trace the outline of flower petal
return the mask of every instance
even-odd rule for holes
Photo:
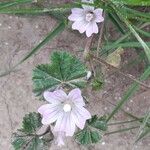
[[[103,15],[102,17],[103,9],[96,9],[93,11],[95,15],[95,22],[103,22],[104,20]]]
[[[98,27],[96,23],[97,22],[90,22],[87,27],[86,32],[87,37],[89,37],[94,33],[98,33]]]
[[[66,136],[73,136],[73,135],[75,131],[75,123],[70,113],[63,113],[63,114],[61,117],[60,115],[56,122],[56,124],[54,128],[54,131],[57,132],[65,132]]]
[[[58,103],[62,102],[67,98],[67,94],[62,90],[57,90],[53,92],[45,91],[44,93],[44,97],[48,102],[53,103]]]
[[[42,120],[42,124],[46,125],[50,124],[54,122],[58,119],[62,112],[60,108],[57,106],[55,107],[52,108],[52,109],[44,111],[43,117]]]
[[[79,14],[83,13],[83,9],[79,8],[73,8],[71,9],[72,13]]]
[[[91,118],[91,116],[90,112],[83,107],[80,106],[76,106],[76,110],[82,117],[82,118],[86,119],[86,120]]]
[[[76,104],[78,105],[78,104],[82,106],[86,105],[85,104],[85,103],[81,94],[81,90],[79,88],[75,88],[77,89],[74,89],[71,91],[70,92],[68,95],[68,98]]]
[[[65,130],[65,126],[64,122],[66,121],[63,122],[64,119],[65,121],[65,113],[61,113],[63,114],[59,115],[59,117],[58,117],[54,128],[54,132],[65,132],[65,131],[64,128]]]
[[[46,105],[42,105],[38,110],[38,112],[42,115],[43,115],[45,111],[52,108],[52,105],[50,104],[44,104]]]
[[[66,136],[73,136],[75,131],[75,123],[71,115],[71,113],[68,113],[67,115],[66,128]]]
[[[72,14],[67,18],[71,21],[79,21],[84,19],[84,10],[79,8],[74,8],[70,11],[72,11]]]
[[[76,125],[81,129],[83,129],[85,125],[86,119],[83,118],[78,112],[74,110],[74,111],[71,112],[71,116],[73,119]]]
[[[72,24],[72,28],[73,30],[77,30],[81,33],[85,32],[86,30],[86,28],[88,24],[85,20],[81,20],[83,21],[76,21]]]

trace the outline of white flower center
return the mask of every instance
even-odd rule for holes
[[[90,22],[94,17],[94,14],[92,12],[88,12],[86,15],[86,21]]]
[[[66,104],[63,106],[63,110],[66,112],[70,112],[71,110],[71,105],[70,104]]]

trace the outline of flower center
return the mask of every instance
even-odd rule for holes
[[[66,104],[63,106],[63,110],[66,112],[70,112],[71,110],[71,105],[70,104]]]
[[[94,17],[94,16],[93,12],[88,12],[86,15],[86,21],[90,22]]]

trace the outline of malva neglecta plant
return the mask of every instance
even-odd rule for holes
[[[128,117],[133,119],[118,122],[114,122],[113,125],[129,124],[130,127],[121,129],[122,130],[111,131],[111,125],[110,121],[118,111],[122,111],[122,107],[129,99],[140,87],[149,88],[143,81],[149,78],[150,74],[150,47],[149,49],[150,43],[146,40],[150,37],[150,33],[145,31],[145,27],[150,26],[150,16],[149,12],[150,0],[79,0],[75,1],[71,0],[66,3],[54,6],[55,5],[43,5],[44,0],[14,0],[10,1],[0,2],[0,14],[27,15],[42,15],[40,14],[50,15],[58,21],[58,25],[35,47],[19,62],[9,70],[1,74],[1,77],[10,73],[16,69],[18,65],[22,63],[32,56],[46,44],[51,41],[68,27],[77,34],[84,34],[87,41],[84,49],[79,52],[83,52],[84,62],[89,62],[90,67],[74,56],[64,51],[57,51],[52,53],[51,55],[49,64],[42,64],[33,69],[33,90],[35,94],[40,99],[46,100],[47,103],[42,105],[37,111],[25,115],[22,122],[22,128],[17,130],[13,135],[12,140],[12,144],[15,150],[44,150],[49,149],[50,143],[54,140],[59,147],[65,145],[65,138],[68,137],[74,138],[76,142],[84,145],[97,144],[105,136],[121,132],[129,131],[135,129],[137,133],[135,142],[137,142],[150,134],[150,109],[141,117],[135,116],[129,112],[125,112]],[[93,66],[98,63],[98,71],[104,66],[111,69],[123,76],[130,79],[133,83],[124,94],[121,100],[117,103],[112,111],[107,114],[92,114],[88,108],[88,102],[86,100],[83,89],[90,87],[97,91],[103,89],[105,74],[101,75]],[[120,67],[121,59],[121,54],[127,48],[132,48],[142,48],[143,50],[138,53],[138,63],[144,61],[145,67],[143,74],[138,79],[121,71]],[[118,39],[109,39],[108,34],[107,25],[112,23],[119,34]],[[137,126],[131,126],[131,122],[136,122]],[[93,43],[97,43],[96,48]],[[142,8],[145,8],[143,12]]]

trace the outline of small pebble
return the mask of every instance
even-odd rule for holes
[[[8,29],[11,29],[11,26],[8,26]]]
[[[9,45],[9,43],[5,42],[5,45]]]
[[[133,100],[130,100],[131,103],[133,103]]]
[[[107,110],[109,108],[105,107],[104,110]]]
[[[37,29],[40,27],[37,25],[34,27]]]

